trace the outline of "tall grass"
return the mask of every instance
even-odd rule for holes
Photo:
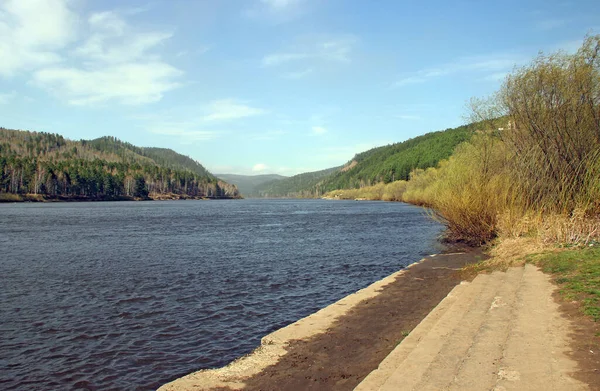
[[[508,174],[508,153],[504,143],[494,134],[482,133],[474,136],[471,141],[460,145],[448,161],[442,162],[437,169],[414,172],[403,198],[407,202],[430,206],[438,218],[448,226],[450,238],[480,244],[491,239],[497,234],[499,216],[510,208],[519,208],[516,187]]]
[[[490,99],[477,101],[475,117],[481,129],[471,140],[458,146],[451,157],[434,168],[412,171],[410,180],[328,194],[335,197],[395,200],[431,207],[435,217],[446,224],[450,238],[480,245],[498,236],[513,238],[525,236],[536,237],[546,243],[585,244],[600,239],[600,35],[587,38],[579,51],[573,55],[559,53],[548,56],[541,55],[529,65],[516,70],[508,76],[500,91]]]
[[[432,206],[449,228],[451,236],[475,243],[483,243],[499,235],[504,237],[537,236],[545,242],[585,244],[600,237],[600,35],[587,38],[577,53],[573,55],[558,53],[548,56],[540,55],[531,64],[516,70],[508,76],[499,93],[486,102],[480,124],[490,126],[469,142],[459,146],[452,157],[434,170],[423,172],[414,172],[404,194],[404,201]],[[497,128],[502,120],[505,124],[502,130]],[[503,118],[489,118],[503,113]]]

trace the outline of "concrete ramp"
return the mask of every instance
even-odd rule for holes
[[[569,376],[577,369],[576,363],[567,356],[569,349],[569,322],[561,317],[552,295],[556,288],[547,277],[532,264],[502,272],[478,275],[471,283],[464,282],[454,288],[448,296],[389,354],[385,360],[356,387],[356,391],[441,390],[554,390],[558,391],[587,390],[588,386]]]

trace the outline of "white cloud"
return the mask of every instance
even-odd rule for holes
[[[144,104],[159,101],[165,93],[180,86],[179,80],[183,72],[162,60],[156,49],[172,37],[172,33],[161,31],[139,31],[128,23],[120,13],[107,11],[91,14],[87,19],[81,18],[73,9],[74,2],[70,0],[9,0],[0,3],[0,76],[11,77],[17,72],[29,72],[32,84],[45,89],[71,104],[78,105],[103,104],[110,101],[131,105]]]
[[[321,43],[319,52],[322,57],[337,61],[346,62],[350,61],[350,53],[352,48],[356,41],[354,38],[342,38],[344,39],[331,40]]]
[[[134,105],[156,102],[160,100],[165,92],[176,88],[180,85],[173,80],[182,74],[182,72],[167,64],[160,62],[152,63],[128,63],[115,65],[104,68],[87,69],[60,67],[43,69],[35,72],[33,78],[35,84],[50,90],[60,97],[64,97],[70,104],[79,105],[88,105],[115,100],[120,103]]]
[[[226,99],[222,100],[218,100],[214,101],[208,105],[208,114],[202,118],[206,121],[213,121],[230,120],[253,116],[261,115],[266,113],[266,111],[262,109],[251,107],[241,103],[239,103],[232,99]]]
[[[308,8],[306,6],[308,2],[305,0],[260,0],[243,12],[249,18],[275,23],[284,23],[295,19],[305,14]]]
[[[308,68],[303,70],[294,72],[289,72],[282,74],[282,77],[285,78],[293,80],[297,80],[303,78],[307,76],[313,72],[313,68]]]
[[[495,77],[498,78],[500,74],[505,74],[516,65],[525,61],[526,57],[508,54],[501,54],[497,55],[466,57],[437,67],[423,69],[403,77],[393,83],[391,87],[396,88],[412,84],[424,83],[437,78],[450,75],[469,72],[472,73],[477,72],[485,74],[485,79],[491,80]]]
[[[357,41],[356,37],[350,36],[337,37],[337,38],[321,40],[316,42],[311,42],[297,45],[290,50],[281,52],[268,54],[262,58],[262,63],[263,67],[272,67],[284,65],[284,64],[310,60],[312,62],[318,61],[323,62],[350,62],[352,51]]]
[[[14,98],[16,95],[16,93],[14,91],[10,93],[0,93],[0,104],[7,104],[11,102]]]
[[[16,73],[33,69],[62,61],[62,56],[56,53],[57,49],[63,48],[75,39],[77,16],[69,9],[67,0],[9,0],[0,2],[0,54],[0,76],[11,77]]]
[[[403,114],[401,115],[397,115],[394,117],[404,120],[420,120],[421,118],[421,117],[417,115]]]
[[[543,19],[545,20],[540,20],[535,23],[535,27],[537,30],[544,31],[548,31],[553,30],[559,28],[563,26],[567,23],[567,20],[561,19]]]
[[[322,135],[326,133],[327,131],[327,129],[321,126],[313,126],[312,129],[312,133],[315,135]]]
[[[274,9],[283,9],[292,6],[294,6],[302,2],[302,0],[260,0],[262,4]]]
[[[255,164],[252,168],[252,172],[261,172],[265,171],[270,168],[265,164],[263,163],[257,163],[259,164]]]
[[[151,133],[169,136],[178,137],[182,143],[190,143],[215,139],[231,133],[236,127],[231,121],[267,113],[265,110],[249,106],[234,99],[217,100],[201,106],[197,105],[179,106],[129,117],[139,123],[141,128]],[[277,130],[253,136],[245,135],[249,139],[274,139],[285,132]],[[228,128],[223,128],[224,124]]]
[[[576,53],[582,45],[583,43],[583,39],[574,39],[576,40],[572,40],[562,41],[554,45],[549,49],[552,51],[559,51],[557,50],[563,51],[567,53],[572,54]]]
[[[264,57],[262,61],[263,66],[267,67],[280,65],[289,62],[308,58],[313,56],[306,53],[278,53],[276,54],[271,54]]]
[[[167,40],[172,37],[173,33],[167,32],[154,31],[148,32],[136,32],[117,14],[113,12],[102,12],[93,14],[89,17],[88,22],[91,34],[80,47],[75,50],[76,55],[81,56],[86,62],[91,60],[111,64],[130,62],[140,60],[156,60],[158,56],[149,54],[148,51],[162,44]]]
[[[428,80],[424,77],[413,76],[409,76],[401,79],[397,81],[392,85],[395,87],[400,87],[411,84],[416,84],[424,82]]]

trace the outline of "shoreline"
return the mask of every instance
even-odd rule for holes
[[[243,197],[205,197],[171,194],[158,194],[144,198],[124,196],[116,197],[98,197],[76,196],[49,196],[38,194],[24,194],[2,193],[0,196],[0,203],[28,203],[32,202],[39,203],[70,202],[110,202],[133,201],[168,201],[191,200],[220,200],[243,199]]]
[[[461,281],[460,270],[464,265],[478,261],[483,256],[479,248],[449,246],[443,253],[426,257],[306,317],[263,337],[260,345],[251,353],[236,360],[224,367],[197,371],[160,386],[159,391],[189,390],[282,389],[304,389],[313,387],[332,389],[352,389],[375,368],[386,355]],[[356,357],[356,339],[362,340],[360,349],[363,355],[371,355],[370,359],[360,358],[350,372],[332,376],[306,376],[307,363],[310,371],[326,373],[331,371],[331,364],[344,365],[348,364],[348,355]],[[318,356],[327,366],[318,366],[307,362],[307,357]],[[355,329],[350,335],[344,335],[349,327]],[[338,341],[331,337],[341,333]],[[323,344],[314,352],[314,346]]]

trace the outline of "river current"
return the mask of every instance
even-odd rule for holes
[[[152,390],[173,379],[198,369],[222,366],[259,346],[261,337],[334,302],[440,249],[437,238],[443,227],[428,218],[420,208],[398,203],[312,200],[215,200],[205,201],[67,203],[37,204],[0,204],[0,390]]]

